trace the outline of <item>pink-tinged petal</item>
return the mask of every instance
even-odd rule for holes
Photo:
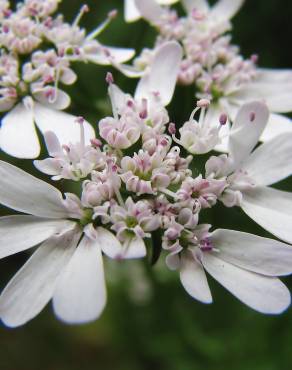
[[[40,147],[34,123],[33,110],[21,103],[19,103],[8,113],[2,119],[0,131],[0,149],[12,156],[20,158],[36,158],[40,152]]]
[[[135,4],[137,9],[141,16],[142,17],[151,23],[156,24],[160,19],[163,14],[163,8],[154,0],[146,0],[148,1],[142,0],[135,0]]]
[[[282,191],[267,187],[258,187],[243,194],[243,198],[241,206],[244,212],[257,223],[272,234],[285,242],[292,243],[292,194],[289,192]]]
[[[74,227],[75,222],[64,220],[57,220],[47,219],[26,215],[17,215],[13,216],[5,216],[0,218],[0,259],[22,251],[39,244],[53,235],[65,232]]]
[[[233,162],[233,167],[234,169],[238,168],[249,155],[258,142],[261,135],[267,123],[269,116],[269,112],[266,105],[261,102],[251,102],[242,106],[237,115],[230,131],[229,144],[229,152]]]
[[[192,13],[190,12],[195,9],[206,14],[210,9],[209,5],[207,0],[182,0],[182,3],[185,9],[188,13]]]
[[[272,139],[276,136],[285,133],[292,133],[292,120],[289,118],[282,115],[273,113],[274,114],[270,114],[270,117],[267,125],[260,139],[260,140],[264,142]]]
[[[280,242],[272,239],[265,238],[251,234],[237,231],[230,230],[218,229],[212,233],[211,239],[213,244],[216,249],[219,249],[218,257],[223,260],[244,269],[264,275],[271,276],[280,276],[292,274],[292,246]]]
[[[206,276],[202,265],[197,262],[189,257],[182,254],[181,260],[180,279],[182,284],[184,288],[187,292],[189,294],[194,298],[204,303],[208,304],[212,303],[212,297]]]
[[[0,297],[0,318],[8,327],[16,327],[24,324],[36,316],[45,306],[52,297],[56,286],[57,281],[59,276],[70,260],[73,254],[81,234],[74,230],[57,237],[52,237],[42,244],[18,272],[10,281],[3,291]]]
[[[68,213],[63,204],[62,195],[59,190],[47,183],[34,177],[22,170],[10,164],[0,160],[0,203],[12,209],[25,213],[31,214],[35,216],[47,218],[67,218]]]
[[[290,293],[286,286],[278,279],[273,277],[268,277],[245,270],[220,259],[218,254],[218,258],[210,253],[205,253],[202,262],[208,273],[231,293],[245,304],[257,311],[266,314],[279,314],[286,310],[290,304],[291,300]]]
[[[125,48],[111,47],[103,45],[100,53],[90,54],[86,54],[86,57],[88,61],[101,65],[119,64],[122,63],[126,62],[131,59],[135,54],[135,49]]]
[[[76,121],[77,117],[67,113],[56,110],[50,109],[40,104],[35,104],[35,120],[38,127],[43,134],[51,130],[57,137],[60,143],[63,144],[76,143],[80,141],[80,124]],[[95,137],[94,128],[86,121],[82,123],[84,124],[85,143],[89,144],[91,139]]]
[[[118,239],[116,238],[114,234],[102,227],[98,227],[97,230],[97,240],[103,252],[104,253],[109,257],[113,259],[118,259],[120,256],[123,250],[122,246]]]
[[[133,22],[139,19],[141,15],[136,6],[135,1],[136,0],[124,0],[124,15],[126,22]]]
[[[153,94],[157,94],[161,98],[161,103],[165,106],[169,104],[172,98],[176,84],[178,71],[179,71],[180,64],[182,57],[182,48],[176,41],[172,41],[164,44],[157,49],[152,63],[149,70],[140,80],[137,86],[135,94],[135,99],[142,99],[144,98],[153,99]]]
[[[210,16],[215,19],[219,21],[227,21],[233,18],[235,14],[239,11],[243,4],[245,0],[218,0],[214,6],[212,7]]]
[[[64,322],[72,324],[79,324],[89,322],[97,319],[104,309],[106,302],[106,290],[102,255],[100,246],[97,241],[91,240],[84,236],[73,256],[58,280],[56,288],[53,297],[53,306],[56,316]]]
[[[249,157],[243,165],[243,169],[247,171],[250,177],[259,185],[270,185],[278,182],[288,177],[292,174],[292,131],[291,133],[287,133],[277,136],[273,139],[259,146]]]
[[[70,104],[71,100],[68,94],[58,88],[54,94],[55,94],[55,98],[49,98],[48,95],[48,90],[49,89],[46,88],[34,93],[34,97],[38,102],[42,104],[42,105],[54,110],[63,110],[67,108]],[[49,90],[52,90],[51,86]]]

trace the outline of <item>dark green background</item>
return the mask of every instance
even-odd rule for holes
[[[216,283],[209,278],[215,303],[210,306],[203,305],[191,299],[181,287],[176,273],[167,273],[161,260],[161,266],[157,266],[152,270],[145,264],[138,262],[110,263],[107,269],[107,278],[112,281],[108,286],[108,304],[100,320],[92,324],[77,327],[64,325],[56,320],[49,306],[37,318],[22,328],[11,330],[0,326],[0,370],[90,370],[94,369],[133,370],[248,370],[290,370],[292,366],[292,309],[278,317],[263,316],[244,306]],[[247,0],[245,5],[234,21],[234,42],[240,45],[244,56],[259,53],[261,66],[287,68],[292,67],[291,26],[292,6],[291,0]],[[71,112],[85,116],[93,125],[109,111],[104,79],[106,71],[110,69],[88,64],[74,66],[79,78],[77,85],[69,89],[73,100]],[[121,12],[119,18],[105,31],[100,40],[108,44],[134,47],[139,51],[145,44],[151,47],[154,34],[143,21],[130,25],[124,24]],[[225,210],[219,206],[208,217],[217,227],[227,227],[267,235],[237,209]],[[189,115],[194,103],[192,89],[180,89],[176,91],[174,100],[170,107],[172,119],[181,124]],[[104,19],[107,12],[113,8],[121,9],[122,1],[90,0],[88,4],[92,11],[85,16],[82,24],[89,30]],[[4,287],[7,281],[26,260],[28,254],[23,253],[0,261],[0,286]],[[64,0],[61,7],[68,20],[72,20],[82,3],[77,0]],[[137,286],[134,268],[141,268],[149,283],[150,293]],[[118,84],[126,91],[133,92],[136,81],[129,81],[116,71],[112,71]],[[33,171],[30,161],[18,161],[0,153],[1,158]],[[291,182],[284,182],[278,186],[283,189],[291,189]],[[132,292],[142,291],[142,298]],[[8,213],[7,209],[2,209],[3,214]]]

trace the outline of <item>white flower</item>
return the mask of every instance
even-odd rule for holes
[[[135,0],[124,0],[124,12],[125,20],[128,22],[133,22],[137,20],[141,17],[141,13],[140,12],[137,8]],[[179,0],[157,0],[157,4],[158,3],[162,5],[170,5],[178,1]]]
[[[0,217],[0,257],[2,258],[41,244],[31,257],[7,285],[0,297],[0,318],[8,326],[15,327],[25,323],[37,315],[52,298],[55,313],[62,320],[68,323],[81,323],[95,320],[102,312],[106,302],[106,293],[103,268],[102,252],[112,258],[118,258],[123,250],[120,243],[113,234],[102,227],[93,228],[88,211],[80,209],[80,203],[77,197],[73,195],[68,195],[68,200],[64,201],[60,192],[52,186],[5,162],[0,161],[0,204],[26,214]],[[80,222],[72,219],[73,215],[78,218],[81,211]],[[85,234],[81,237],[83,230]]]
[[[227,181],[230,185],[226,189],[228,197],[224,199],[224,192],[222,200],[228,206],[239,205],[247,215],[264,228],[277,237],[292,244],[292,198],[291,193],[275,189],[268,186],[284,179],[292,174],[292,134],[281,134],[261,145],[252,152],[266,126],[269,115],[267,107],[260,101],[243,105],[237,116],[231,129],[229,141],[229,158],[219,157],[219,161],[211,157],[206,166],[207,176],[219,178],[227,176]]]
[[[179,268],[180,272],[180,279],[187,292],[196,299],[204,303],[212,303],[212,297],[204,269],[223,286],[241,301],[253,309],[266,314],[280,314],[290,305],[291,298],[288,289],[277,277],[292,274],[292,250],[290,246],[280,242],[250,234],[231,230],[218,229],[209,235],[207,240],[202,240],[198,246],[190,246],[182,251]]]
[[[207,0],[182,0],[182,4],[188,13],[192,13],[194,11],[199,11],[203,15],[207,17],[210,22],[217,25],[221,23],[227,22],[232,19],[235,14],[239,11],[245,0],[218,0],[211,8]]]
[[[194,154],[205,154],[213,150],[220,141],[220,136],[219,134],[221,129],[227,122],[224,115],[217,116],[217,126],[215,125],[216,117],[210,116],[210,114],[205,114],[207,106],[208,108],[211,103],[207,100],[203,99],[197,102],[197,107],[193,111],[191,115],[189,120],[179,129],[180,135],[180,140],[176,139],[173,135],[173,140],[184,147],[189,153]],[[195,120],[195,113],[202,108],[198,121]],[[223,116],[224,121],[220,120]]]

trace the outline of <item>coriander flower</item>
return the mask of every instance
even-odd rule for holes
[[[92,208],[85,208],[79,198],[72,194],[66,194],[66,199],[62,199],[62,194],[54,187],[1,160],[0,165],[0,203],[12,209],[25,213],[21,215],[5,216],[0,218],[0,250],[1,258],[23,251],[40,244],[38,248],[3,290],[0,297],[0,318],[8,326],[14,327],[22,325],[37,315],[52,298],[55,313],[62,320],[68,323],[82,323],[94,320],[101,314],[106,302],[106,292],[104,276],[102,252],[112,258],[117,258],[122,255],[123,247],[116,237],[103,226],[96,226],[98,215],[104,214],[100,207]],[[129,254],[123,258],[134,258]],[[92,219],[94,211],[97,215]]]
[[[277,241],[238,231],[219,229],[209,233],[207,228],[201,228],[205,225],[199,225],[184,241],[180,251],[180,258],[176,267],[180,273],[180,280],[186,291],[194,298],[204,303],[212,303],[212,297],[206,276],[205,270],[225,288],[242,302],[257,311],[267,314],[280,314],[290,305],[291,299],[290,293],[286,286],[277,277],[292,274],[292,253],[291,246]]]
[[[281,134],[259,146],[253,151],[268,121],[269,113],[265,104],[258,102],[253,102],[243,106],[236,117],[229,136],[229,156],[211,157],[206,164],[206,178],[226,179],[227,186],[219,199],[228,207],[240,206],[247,215],[269,232],[288,243],[292,243],[291,223],[292,219],[292,198],[291,193],[275,189],[270,186],[286,178],[292,174],[292,163],[291,159],[292,147],[292,134]]]

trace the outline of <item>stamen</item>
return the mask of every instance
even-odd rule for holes
[[[106,81],[109,85],[114,83],[114,79],[112,73],[108,72],[107,71],[106,77],[105,81],[106,79]]]
[[[117,10],[113,10],[109,12],[105,21],[103,22],[85,38],[88,40],[92,40],[97,37],[100,33],[104,31],[106,28],[116,16],[118,12]]]
[[[81,117],[77,117],[76,122],[79,123],[80,127],[80,143],[83,149],[85,146],[85,138],[84,121],[85,121],[83,117],[79,116]]]
[[[147,109],[147,99],[143,98],[142,101],[142,110],[139,114],[139,117],[142,119],[146,119],[148,114]]]
[[[80,9],[79,12],[76,17],[72,24],[72,27],[77,27],[81,19],[85,13],[89,12],[89,8],[88,5],[84,4]]]

